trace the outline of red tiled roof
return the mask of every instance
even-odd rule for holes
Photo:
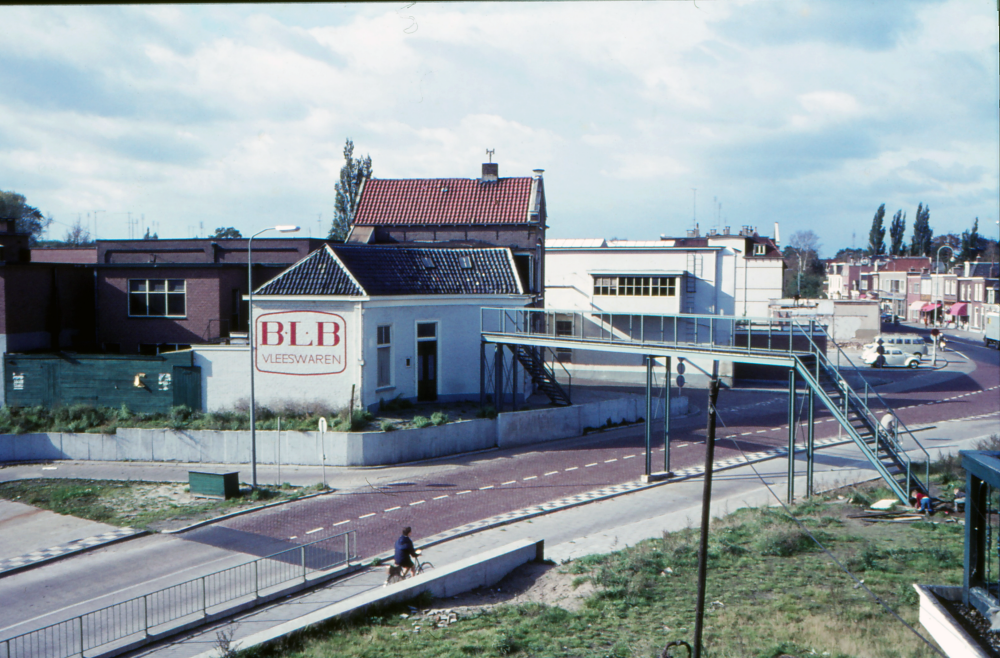
[[[355,225],[453,225],[518,224],[527,223],[532,179],[527,177],[517,178],[501,178],[495,181],[483,182],[478,179],[411,179],[401,180],[371,179],[365,183],[355,217]]]

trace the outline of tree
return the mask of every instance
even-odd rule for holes
[[[787,267],[785,272],[784,287],[784,296],[789,297],[796,295],[807,298],[818,298],[822,292],[823,283],[825,276],[823,265],[817,256],[821,244],[817,235],[811,231],[800,231],[795,233],[790,237],[788,245],[783,251],[783,256]]]
[[[835,255],[832,260],[835,262],[843,262],[851,260],[860,260],[865,254],[865,250],[860,248],[841,248]]]
[[[873,219],[869,237],[868,254],[873,257],[877,257],[885,254],[885,244],[884,239],[886,231],[884,225],[885,205],[884,203],[879,206]]]
[[[360,189],[364,181],[370,178],[372,174],[372,163],[370,155],[360,158],[353,158],[354,143],[349,137],[346,141],[343,153],[346,161],[340,172],[340,181],[335,185],[336,197],[333,222],[329,233],[328,238],[335,241],[343,242],[346,238],[354,219],[356,208],[359,198]]]
[[[967,230],[962,233],[958,258],[959,262],[974,261],[983,253],[984,249],[983,241],[978,233],[978,216],[974,221],[971,231]]]
[[[211,239],[238,239],[243,237],[241,233],[238,229],[231,227],[220,227],[215,229],[215,233],[208,238]]]
[[[37,244],[39,237],[53,221],[51,216],[44,216],[38,209],[27,204],[24,196],[12,191],[0,191],[0,218],[16,220],[15,231],[30,234],[29,244],[33,245]]]
[[[71,246],[82,246],[94,243],[91,239],[91,235],[88,229],[82,225],[81,219],[78,217],[77,221],[66,231],[62,242]]]
[[[904,241],[906,226],[906,215],[900,208],[894,216],[890,225],[889,231],[890,235],[890,254],[893,256],[905,256],[907,251]]]
[[[918,207],[913,227],[913,233],[909,253],[913,256],[931,256],[933,235],[933,231],[929,225],[929,206],[924,206],[921,202]]]

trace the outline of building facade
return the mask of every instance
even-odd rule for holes
[[[257,404],[274,408],[315,404],[329,408],[372,407],[396,397],[417,402],[479,400],[481,351],[480,316],[483,307],[523,308],[532,301],[522,286],[512,251],[506,248],[457,248],[353,245],[325,245],[254,292],[254,365]],[[246,403],[249,354],[245,346],[195,347],[195,362],[204,372],[203,405],[208,410],[223,409]],[[530,393],[530,381],[521,369],[519,391]]]

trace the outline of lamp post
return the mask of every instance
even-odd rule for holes
[[[946,248],[950,250],[952,254],[952,258],[954,258],[954,249],[948,245],[944,244],[939,247],[936,254],[937,267],[935,269],[936,273],[940,276],[940,256],[941,250]],[[943,279],[939,278],[937,287],[938,291],[938,295],[941,301],[941,305],[943,308],[943,297],[944,293],[942,289]],[[934,309],[935,315],[937,317],[937,309]]]
[[[252,251],[252,240],[263,233],[272,230],[284,233],[298,232],[300,227],[289,225],[280,225],[263,229],[252,235],[248,241],[248,335],[248,342],[250,358],[250,415],[251,437],[252,483],[252,489],[257,490],[256,438],[255,415],[255,392],[254,388],[255,352],[253,309]]]

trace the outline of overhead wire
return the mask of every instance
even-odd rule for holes
[[[825,546],[814,535],[790,510],[747,457],[738,441],[734,439],[734,443],[746,462],[771,495],[775,499],[785,512],[836,565],[856,583],[855,588],[862,589],[887,612],[894,617],[912,633],[919,638],[929,647],[944,658],[948,658],[946,654],[925,637],[879,597],[860,579],[856,576]],[[717,418],[722,427],[728,429],[717,407],[716,412]],[[794,453],[788,457],[794,460]]]

